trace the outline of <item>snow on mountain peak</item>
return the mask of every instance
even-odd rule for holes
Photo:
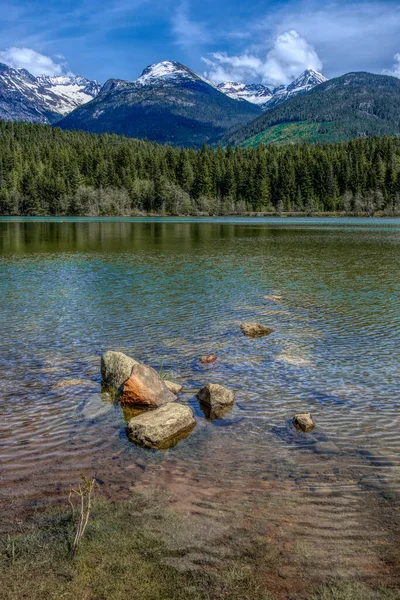
[[[289,91],[302,88],[306,88],[310,89],[315,86],[325,82],[327,79],[324,75],[312,69],[307,69],[289,85],[286,89]]]
[[[43,115],[43,123],[47,118],[46,113],[64,115],[70,112],[82,104],[92,100],[98,93],[101,85],[96,81],[91,81],[83,77],[76,76],[51,76],[43,75],[36,77],[24,69],[16,69],[0,64],[0,88],[11,94],[18,94],[21,99],[27,100],[34,111],[35,109],[38,115]]]
[[[239,100],[245,100],[254,104],[261,105],[265,103],[272,95],[271,89],[262,84],[245,84],[241,82],[236,82],[228,81],[220,84],[217,87],[221,92],[234,99]]]
[[[163,80],[173,80],[178,78],[182,78],[194,80],[202,79],[200,77],[188,68],[178,62],[170,61],[164,61],[162,62],[153,64],[145,68],[139,78],[137,79],[136,83],[143,84],[154,83]]]
[[[307,69],[292,82],[287,86],[282,85],[272,90],[263,84],[247,84],[229,81],[220,83],[217,87],[221,92],[236,100],[244,100],[259,105],[265,110],[270,109],[293,96],[306,92],[318,85],[327,81],[326,77],[320,73],[311,69]]]

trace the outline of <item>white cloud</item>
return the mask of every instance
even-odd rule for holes
[[[205,76],[215,83],[228,80],[247,81],[259,80],[272,86],[287,85],[305,69],[310,68],[318,71],[322,69],[322,64],[313,46],[293,28],[277,36],[272,47],[263,58],[258,54],[247,52],[234,56],[223,53],[214,53],[202,59],[208,66]]]
[[[400,78],[400,53],[396,53],[394,57],[394,61],[393,66],[389,69],[384,69],[382,72],[383,74],[392,76]]]
[[[257,44],[272,32],[279,32],[294,29],[311,44],[316,48],[324,66],[325,74],[330,77],[353,71],[370,71],[379,73],[388,63],[388,57],[398,52],[398,43],[400,27],[400,3],[393,0],[352,1],[304,0],[293,0],[293,2],[282,3],[281,8],[269,12],[252,24],[253,39]]]
[[[44,74],[47,75],[61,75],[67,72],[67,67],[63,56],[57,56],[58,63],[50,57],[37,52],[32,49],[24,47],[10,47],[0,51],[0,61],[14,68],[23,68],[29,71],[32,75],[36,76]]]

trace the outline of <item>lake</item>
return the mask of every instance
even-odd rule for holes
[[[290,577],[290,562],[307,561],[306,569],[320,572],[396,579],[393,555],[399,543],[398,503],[400,490],[400,342],[400,220],[390,219],[234,219],[134,218],[130,219],[0,218],[0,462],[2,473],[1,499],[5,508],[3,530],[10,526],[10,514],[24,516],[49,500],[64,501],[79,472],[96,475],[105,496],[114,499],[126,497],[132,489],[157,488],[179,512],[203,516],[204,522],[225,522],[227,529],[239,519],[249,535],[265,535],[291,557],[281,578]],[[100,393],[100,356],[106,349],[120,350],[158,370],[171,371],[184,388],[181,401],[192,406],[198,423],[192,434],[169,451],[147,451],[132,444],[124,434],[129,413]],[[194,395],[208,382],[224,384],[237,394],[233,410],[219,419],[206,419]],[[242,336],[240,323],[253,320],[275,327],[275,333],[259,340]],[[295,430],[291,423],[294,413],[311,411],[317,427],[308,435]],[[216,353],[219,361],[211,365],[200,365],[200,355]]]

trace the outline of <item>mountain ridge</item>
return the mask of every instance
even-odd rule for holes
[[[274,135],[274,142],[279,143],[280,139],[276,129],[291,124],[293,141],[320,142],[330,142],[362,137],[372,137],[382,135],[400,135],[400,119],[398,109],[400,101],[400,79],[386,75],[377,75],[364,72],[351,72],[340,77],[328,80],[305,93],[294,97],[268,111],[224,138],[224,143],[233,144],[255,145],[272,141],[270,135]],[[300,141],[296,136],[296,125],[306,133]],[[311,137],[307,133],[307,126],[311,133]]]
[[[41,75],[36,77],[24,69],[15,69],[4,64],[0,63],[0,117],[9,120],[20,120],[39,123],[49,124],[53,123],[82,104],[91,100],[100,90],[100,84],[96,81],[89,80],[80,76],[51,76]]]
[[[268,110],[296,95],[305,93],[320,84],[328,80],[324,75],[312,69],[306,69],[287,86],[283,85],[272,89],[264,84],[246,84],[239,82],[224,82],[217,85],[218,89],[232,98],[238,100],[246,100],[260,106],[264,110]]]
[[[173,61],[165,61],[146,67],[137,81],[108,80],[94,100],[75,110],[56,124],[63,129],[77,129],[98,133],[115,133],[175,145],[200,147],[203,143],[214,143],[227,131],[253,119],[261,113],[261,109],[249,102],[239,103],[222,93],[211,83],[180,63]]]

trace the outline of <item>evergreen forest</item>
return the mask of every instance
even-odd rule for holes
[[[319,213],[335,213],[355,215],[400,215],[400,138],[387,136],[346,141],[331,144],[261,145],[254,147],[183,149],[113,135],[66,131],[44,125],[6,122],[0,122],[0,215],[55,216],[60,215],[83,216],[105,216],[153,214],[160,215],[221,215]]]

